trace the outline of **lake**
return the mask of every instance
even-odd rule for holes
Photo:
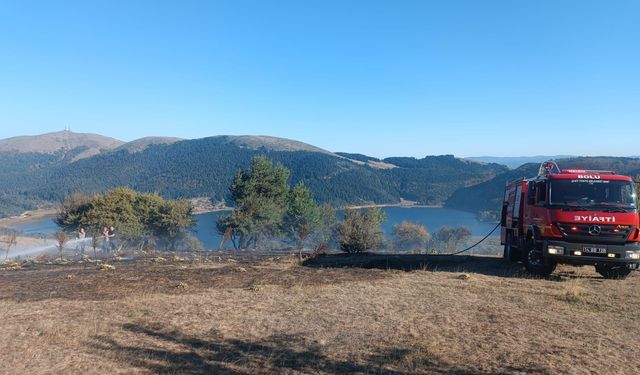
[[[424,225],[432,233],[446,225],[452,227],[464,225],[469,228],[474,236],[484,236],[494,228],[495,224],[478,221],[474,214],[463,211],[445,208],[416,207],[412,208],[398,207],[383,207],[382,210],[386,213],[387,218],[382,227],[386,235],[390,237],[393,226],[403,221],[408,221]],[[194,231],[195,235],[204,245],[206,249],[214,249],[218,248],[221,238],[217,233],[215,223],[220,215],[228,215],[230,211],[219,211],[202,214],[195,216],[197,222]],[[21,223],[9,226],[26,234],[49,234],[55,232],[58,228],[50,217],[26,223]],[[500,231],[496,231],[493,235],[498,235]]]

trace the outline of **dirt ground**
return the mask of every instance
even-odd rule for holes
[[[0,374],[327,374],[502,373],[637,374],[639,369],[640,276],[637,272],[624,281],[604,280],[590,268],[560,267],[550,279],[535,279],[523,274],[519,267],[493,257],[404,255],[323,256],[300,264],[292,257],[250,257],[228,254],[190,259],[163,257],[109,263],[114,269],[88,262],[58,265],[31,263],[0,270]]]

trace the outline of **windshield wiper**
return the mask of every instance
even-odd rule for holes
[[[576,202],[570,202],[566,201],[562,203],[555,203],[562,209],[568,211],[582,211],[587,210],[586,206],[578,203]]]
[[[583,206],[562,206],[558,208],[560,208],[564,211],[585,211],[590,210],[590,209]]]

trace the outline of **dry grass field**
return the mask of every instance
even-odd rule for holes
[[[639,368],[640,276],[636,272],[625,281],[604,280],[590,268],[561,267],[551,279],[534,279],[522,274],[518,266],[505,264],[498,258],[461,256],[453,257],[364,255],[351,257],[335,255],[324,256],[299,264],[291,258],[255,258],[226,256],[200,260],[154,259],[110,263],[116,268],[99,270],[94,264],[43,265],[31,264],[19,269],[0,269],[0,373],[7,374],[361,374],[468,373],[472,374],[557,373],[636,374]]]

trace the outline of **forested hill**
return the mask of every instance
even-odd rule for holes
[[[456,158],[450,155],[426,157],[422,159],[408,158],[393,158],[366,163],[298,142],[274,137],[240,137],[219,136],[208,138],[145,144],[143,149],[135,148],[135,153],[124,147],[72,162],[59,162],[68,159],[62,151],[46,157],[41,154],[18,154],[13,158],[7,154],[0,156],[7,172],[0,182],[0,215],[16,214],[44,202],[59,202],[63,197],[77,192],[95,193],[119,186],[128,186],[140,191],[157,192],[169,198],[186,198],[207,196],[217,201],[229,199],[228,188],[234,175],[238,170],[247,168],[251,159],[257,155],[264,155],[284,165],[292,171],[292,183],[302,180],[310,187],[319,201],[340,204],[397,203],[402,198],[424,204],[443,204],[452,193],[459,188],[486,181],[507,170],[504,166],[493,164],[482,164]]]
[[[450,207],[475,212],[489,211],[496,212],[500,209],[504,192],[505,184],[516,179],[534,177],[538,172],[540,163],[529,163],[521,166],[516,169],[507,171],[487,181],[468,187],[459,189],[448,198],[446,205]],[[555,160],[561,169],[580,169],[611,170],[617,173],[634,177],[640,175],[640,159],[636,158],[614,157],[578,157],[574,158]]]

